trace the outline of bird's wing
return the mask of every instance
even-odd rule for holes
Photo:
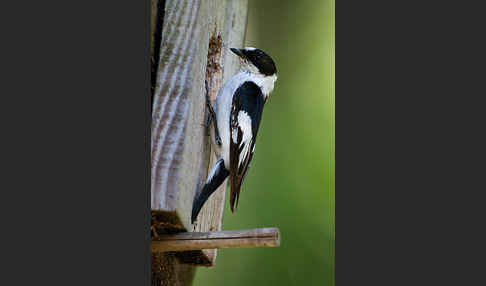
[[[235,201],[237,207],[241,185],[243,180],[246,175],[254,150],[254,146],[262,114],[264,103],[264,97],[259,87],[253,81],[247,81],[240,86],[236,91],[233,97],[232,108],[230,116],[230,129],[231,133],[230,144],[230,175],[231,185],[230,200],[231,210],[234,211]]]

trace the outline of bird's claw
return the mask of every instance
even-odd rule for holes
[[[207,79],[205,83],[206,92],[205,99],[206,101],[206,105],[209,111],[209,116],[207,122],[206,128],[207,132],[206,135],[209,136],[210,134],[209,128],[212,121],[214,122],[215,136],[215,140],[217,145],[220,146],[221,144],[221,139],[219,135],[218,129],[217,127],[216,114],[211,103],[209,92],[208,84]]]

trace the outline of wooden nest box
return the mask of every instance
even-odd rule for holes
[[[151,181],[152,239],[152,252],[177,252],[179,261],[185,264],[204,265],[208,266],[213,265],[216,255],[216,248],[228,247],[277,246],[278,242],[278,230],[273,228],[254,230],[221,232],[223,210],[225,201],[225,183],[211,196],[202,209],[195,224],[191,224],[190,219],[193,200],[196,192],[203,185],[209,170],[215,161],[204,124],[207,120],[208,114],[205,103],[205,95],[207,90],[212,101],[224,82],[235,73],[239,67],[238,59],[230,53],[229,47],[243,47],[247,15],[247,0],[184,0],[180,1],[168,0],[152,0],[151,30],[152,70],[152,87],[153,93],[151,139]]]

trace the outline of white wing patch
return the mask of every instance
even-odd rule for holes
[[[232,139],[234,144],[238,143],[237,142],[237,140],[238,128],[233,128],[231,134],[232,132]]]
[[[247,142],[249,143],[245,143],[245,144],[242,151],[239,156],[239,166],[240,168],[245,159],[247,154],[248,154],[250,145],[251,145],[251,142]]]
[[[239,155],[239,164],[237,165],[241,166],[242,163],[246,157],[249,152],[249,149],[251,145],[252,133],[252,124],[251,119],[248,114],[244,111],[239,111],[238,116],[238,126],[240,130],[241,128],[242,134],[242,140],[239,147],[243,146],[242,152]],[[233,142],[235,142],[235,135],[233,138]]]
[[[242,137],[242,142],[239,144],[247,143],[252,137],[252,124],[251,120],[249,116],[245,111],[241,110],[238,114],[238,126],[242,131],[243,136]]]

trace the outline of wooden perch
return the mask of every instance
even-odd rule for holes
[[[151,242],[151,252],[183,251],[222,248],[263,247],[276,247],[280,245],[280,234],[278,228],[260,228],[258,229],[227,231],[205,232],[185,232],[176,234],[159,236],[157,240]]]

